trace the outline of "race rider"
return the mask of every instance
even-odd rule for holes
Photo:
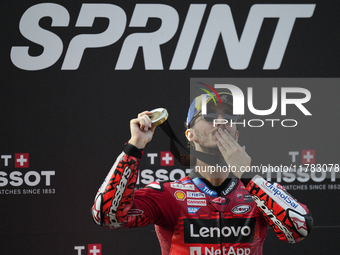
[[[192,151],[200,152],[205,157],[198,157],[190,174],[182,179],[171,182],[153,182],[142,189],[135,190],[138,173],[139,165],[145,146],[151,141],[156,128],[152,126],[150,116],[152,112],[146,111],[139,114],[137,118],[130,121],[131,138],[126,145],[124,151],[119,155],[96,196],[92,211],[93,220],[98,224],[112,229],[137,227],[154,224],[163,255],[236,254],[262,254],[263,245],[267,232],[268,224],[272,226],[279,239],[291,243],[296,243],[304,239],[312,230],[313,221],[310,212],[306,206],[298,202],[278,183],[271,184],[258,175],[249,180],[242,178],[245,169],[249,168],[251,160],[245,149],[238,144],[239,131],[237,127],[232,121],[237,122],[239,117],[232,114],[233,96],[225,92],[219,92],[222,105],[216,105],[212,102],[211,97],[207,94],[207,114],[202,115],[202,96],[195,97],[188,111],[186,136],[192,147]],[[217,158],[222,159],[223,165],[217,165]],[[214,119],[226,120],[217,125]]]

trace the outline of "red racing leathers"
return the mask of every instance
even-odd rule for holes
[[[214,187],[199,174],[193,171],[187,176],[178,181],[161,183],[157,182],[151,183],[144,188],[134,191],[138,174],[138,169],[141,153],[138,149],[128,144],[117,160],[97,193],[92,210],[93,219],[99,225],[103,225],[113,229],[139,227],[153,223],[161,246],[162,254],[180,255],[185,254],[195,255],[224,254],[262,254],[263,243],[267,233],[268,223],[272,226],[280,239],[292,243],[302,240],[312,229],[312,221],[307,207],[297,202],[278,184],[272,185],[261,177],[257,176],[251,180],[246,189],[243,183],[238,178],[228,178],[218,188]],[[289,202],[281,202],[285,200]]]

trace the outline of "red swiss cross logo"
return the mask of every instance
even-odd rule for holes
[[[315,164],[315,150],[302,150],[302,164]]]
[[[173,166],[174,164],[174,158],[171,152],[169,151],[161,151],[161,160],[160,165],[163,166]]]
[[[29,153],[15,153],[15,168],[28,168],[29,166]]]
[[[102,255],[102,249],[101,244],[88,244],[88,255]]]

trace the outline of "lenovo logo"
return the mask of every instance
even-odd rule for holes
[[[197,243],[214,244],[223,242],[224,243],[248,243],[253,241],[256,218],[248,218],[246,219],[184,219],[184,235],[185,243]]]

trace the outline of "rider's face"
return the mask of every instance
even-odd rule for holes
[[[238,140],[239,133],[237,130],[236,124],[231,125],[229,120],[227,124],[216,124],[219,122],[216,122],[215,127],[213,122],[209,122],[205,121],[203,117],[199,116],[195,121],[194,124],[190,130],[191,137],[188,139],[195,143],[195,150],[202,151],[208,153],[215,154],[219,154],[219,150],[217,146],[217,142],[216,133],[219,128],[226,129],[232,136],[237,142]],[[232,111],[229,105],[224,104],[215,106],[215,105],[211,103],[207,105],[207,113],[213,112],[217,112],[218,119],[224,119],[223,113],[227,113],[231,114]]]

